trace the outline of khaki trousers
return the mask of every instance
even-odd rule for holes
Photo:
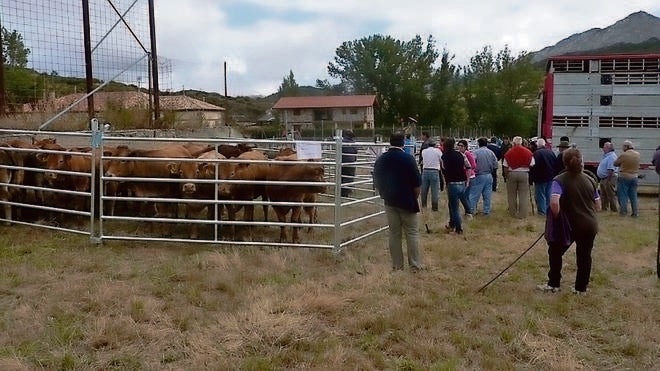
[[[508,211],[511,216],[521,219],[526,218],[529,214],[529,202],[530,190],[528,172],[524,171],[509,171],[506,184],[507,188]]]
[[[385,205],[385,210],[389,227],[389,248],[392,261],[393,270],[400,270],[404,268],[404,259],[402,241],[405,234],[409,268],[416,269],[422,269],[422,264],[419,243],[419,224],[418,213],[409,211],[396,207]]]
[[[602,207],[602,211],[610,210],[614,212],[618,212],[618,202],[615,189],[617,178],[613,176],[611,177],[600,180],[599,184]]]

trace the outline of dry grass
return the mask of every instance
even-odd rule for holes
[[[490,219],[477,218],[468,224],[464,237],[446,235],[441,231],[447,212],[425,216],[432,234],[421,233],[424,257],[428,269],[420,273],[391,272],[385,233],[334,257],[329,251],[249,248],[216,248],[210,246],[108,242],[101,246],[92,245],[87,238],[18,226],[0,226],[0,369],[350,369],[651,369],[656,368],[660,356],[659,283],[655,273],[658,206],[656,198],[642,198],[642,217],[635,219],[600,213],[601,232],[596,242],[592,280],[588,297],[575,297],[568,290],[575,276],[574,251],[569,249],[564,267],[564,291],[553,295],[535,292],[535,285],[544,281],[547,269],[545,245],[542,241],[481,295],[475,291],[517,257],[542,232],[543,220],[534,216],[523,222],[506,217],[502,193],[497,193],[494,214]]]

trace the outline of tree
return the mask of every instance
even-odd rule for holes
[[[337,49],[335,58],[328,66],[328,72],[331,77],[338,78],[349,94],[376,94],[378,101],[375,111],[376,121],[381,127],[397,123],[401,117],[416,116],[426,108],[427,87],[431,79],[434,64],[438,56],[433,38],[429,36],[425,46],[419,34],[407,42],[400,41],[388,36],[374,35],[358,40],[345,42]]]
[[[487,46],[470,59],[470,64],[464,68],[464,73],[462,77],[463,89],[462,94],[467,113],[467,125],[474,128],[487,129],[497,133],[506,133],[512,135],[532,135],[535,129],[536,109],[535,105],[537,92],[542,82],[542,71],[534,67],[528,54],[524,52],[520,53],[518,57],[514,58],[508,46],[494,55],[490,46]]]
[[[3,26],[1,30],[2,34],[2,54],[6,65],[15,68],[26,68],[28,61],[28,57],[30,53],[30,49],[25,47],[23,40],[23,36],[14,29],[11,33],[5,28]]]
[[[33,102],[36,100],[35,93],[37,90],[38,83],[35,78],[36,74],[31,70],[26,68],[30,51],[24,44],[22,35],[15,30],[10,32],[2,26],[1,31],[3,65],[5,74],[4,75],[5,100],[10,106],[9,110],[20,110],[21,103]]]
[[[299,87],[295,79],[294,74],[291,69],[289,75],[284,77],[281,85],[278,90],[278,94],[281,96],[299,96]]]
[[[464,111],[460,100],[458,81],[458,67],[451,63],[454,58],[445,48],[442,53],[440,65],[434,72],[431,80],[428,104],[420,121],[429,126],[447,128],[463,126],[462,112]]]

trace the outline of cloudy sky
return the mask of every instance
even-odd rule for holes
[[[173,90],[194,89],[224,93],[223,62],[227,63],[227,87],[229,96],[250,95],[268,95],[276,92],[284,77],[292,70],[299,85],[315,85],[316,79],[328,79],[327,66],[341,42],[356,40],[376,34],[388,35],[406,42],[418,34],[425,40],[431,34],[436,41],[438,50],[446,49],[455,56],[455,64],[464,65],[478,51],[488,44],[497,52],[506,45],[516,54],[521,51],[535,51],[554,44],[571,35],[593,28],[604,28],[634,12],[643,11],[660,17],[660,3],[656,0],[597,1],[591,0],[555,0],[551,1],[505,0],[494,1],[480,0],[445,1],[431,0],[394,1],[390,0],[338,0],[330,1],[308,0],[156,0],[157,53],[172,61],[171,85]]]

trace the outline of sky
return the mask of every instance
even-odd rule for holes
[[[194,89],[224,94],[224,62],[227,64],[227,92],[229,96],[269,95],[276,92],[284,79],[292,70],[297,84],[315,86],[317,79],[327,79],[334,83],[327,73],[327,66],[334,58],[336,49],[344,42],[357,40],[376,34],[388,36],[406,42],[419,34],[425,41],[430,34],[436,41],[436,48],[440,53],[444,49],[455,56],[454,64],[466,65],[471,57],[488,45],[495,53],[508,45],[515,55],[523,51],[534,52],[570,36],[594,28],[604,28],[640,10],[660,17],[660,1],[555,0],[542,2],[523,0],[473,0],[451,1],[425,0],[394,1],[390,0],[335,0],[331,1],[303,0],[156,0],[155,7],[158,54],[171,60],[171,90]]]

